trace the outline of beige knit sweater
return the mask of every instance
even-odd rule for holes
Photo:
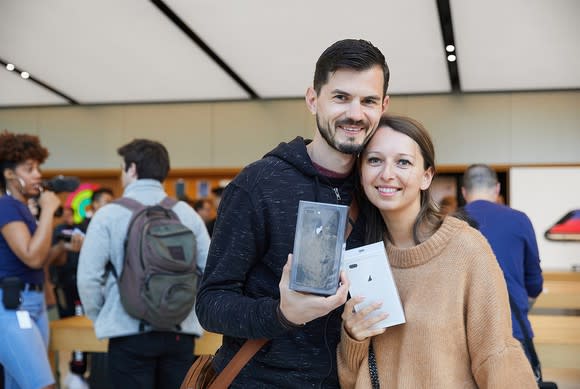
[[[512,337],[510,311],[506,286],[501,271],[489,245],[481,234],[456,218],[447,217],[441,227],[431,238],[419,245],[408,249],[400,249],[388,244],[387,253],[404,308],[407,323],[388,328],[386,332],[372,339],[381,388],[395,389],[440,388],[450,389],[483,388],[537,388],[531,368],[518,341]],[[338,347],[338,371],[342,388],[371,388],[368,361],[369,338],[360,342],[350,338],[343,327],[341,341]]]

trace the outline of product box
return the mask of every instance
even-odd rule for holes
[[[396,284],[388,261],[383,242],[379,242],[345,251],[343,266],[347,273],[350,283],[350,288],[349,292],[352,297],[359,296],[364,296],[365,300],[355,306],[355,311],[359,311],[363,309],[368,305],[376,301],[380,301],[383,303],[380,309],[373,312],[371,316],[377,315],[381,313],[389,313],[388,317],[375,325],[376,329],[402,324],[406,322],[405,315]]]
[[[336,293],[339,283],[341,262],[345,247],[345,236],[348,214],[348,206],[304,201],[300,201],[298,211],[294,243],[292,267],[291,272],[290,289],[298,291],[328,296]]]

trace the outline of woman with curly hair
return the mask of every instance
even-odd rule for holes
[[[0,308],[0,361],[5,369],[5,389],[20,388],[54,388],[55,381],[49,363],[46,350],[48,342],[48,319],[43,290],[44,275],[43,267],[55,253],[51,251],[64,249],[60,246],[56,246],[51,250],[52,231],[54,214],[60,204],[59,198],[52,192],[42,190],[39,166],[48,157],[48,151],[40,143],[38,137],[24,134],[15,134],[5,131],[0,133],[0,189],[2,193],[0,200],[0,294],[2,301]],[[37,222],[27,206],[28,199],[38,197],[38,203],[42,211]]]

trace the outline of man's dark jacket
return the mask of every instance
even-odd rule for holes
[[[231,387],[240,388],[339,388],[336,366],[336,348],[340,338],[341,308],[300,328],[290,329],[282,324],[276,314],[276,308],[279,302],[279,283],[284,265],[293,249],[294,234],[299,200],[303,200],[346,205],[350,204],[354,183],[354,176],[339,180],[331,180],[319,174],[307,153],[304,140],[299,137],[289,143],[282,143],[260,160],[246,167],[225,190],[220,206],[203,279],[196,301],[196,313],[205,330],[224,334],[224,342],[213,361],[217,371],[221,371],[247,338],[266,338],[271,339],[243,369]],[[351,234],[347,247],[355,247],[361,244]]]

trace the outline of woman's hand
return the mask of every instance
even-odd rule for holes
[[[58,208],[60,206],[61,202],[58,196],[54,192],[50,191],[43,191],[39,198],[38,203],[43,213],[47,212],[52,216]]]
[[[361,296],[357,296],[347,301],[342,315],[343,323],[345,329],[349,336],[358,341],[362,341],[369,337],[384,333],[387,328],[373,329],[374,325],[388,317],[388,313],[380,313],[374,316],[370,316],[371,313],[377,310],[382,306],[382,302],[375,302],[356,312],[355,313],[354,306],[361,303],[366,299]]]

